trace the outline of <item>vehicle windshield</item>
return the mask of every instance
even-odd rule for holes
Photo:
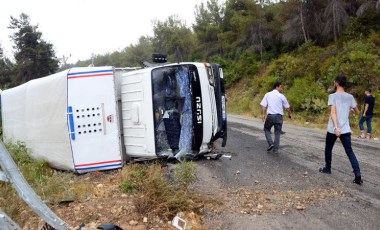
[[[191,153],[192,149],[193,133],[192,91],[190,80],[190,74],[191,72],[189,66],[183,65],[176,66],[172,66],[159,68],[152,70],[152,84],[154,120],[155,136],[156,152],[158,156],[175,156],[178,152]]]

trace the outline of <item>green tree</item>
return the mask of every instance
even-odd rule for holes
[[[139,42],[135,45],[131,45],[128,47],[124,49],[125,59],[125,60],[127,64],[126,66],[132,66],[130,67],[136,66],[140,66],[142,61],[143,61],[151,57],[151,56],[154,51],[153,47],[152,38],[147,36],[141,36],[138,41]]]
[[[260,12],[260,5],[250,0],[227,0],[225,8],[225,16],[223,22],[223,32],[218,36],[222,41],[223,50],[224,50],[228,57],[235,59],[240,56],[241,52],[251,47],[258,40],[259,45],[260,39],[256,39],[251,35],[255,33],[255,30],[252,28],[258,27],[260,21],[258,12]]]
[[[361,5],[357,12],[357,17],[351,17],[350,20],[350,24],[346,30],[344,32],[346,40],[347,39],[359,39],[369,35],[372,32],[380,32],[380,8],[376,10],[376,7],[375,2],[371,1],[368,2]]]
[[[284,30],[283,39],[287,41],[299,42],[304,43],[308,42],[309,38],[308,28],[306,24],[305,7],[305,2],[301,0],[302,1],[289,1],[289,5],[292,6],[293,12],[291,16],[286,22],[284,26]]]
[[[222,32],[222,25],[224,13],[224,8],[219,4],[218,0],[208,0],[206,5],[202,2],[200,6],[196,6],[195,13],[195,24],[193,25],[193,29],[195,33],[199,43],[199,50],[201,54],[202,58],[207,60],[207,57],[214,55],[223,55],[223,51],[221,48],[221,42],[218,36],[218,34]]]
[[[13,63],[7,58],[3,55],[3,50],[1,46],[0,47],[0,88],[3,90],[9,87],[11,83],[12,71],[13,67]]]
[[[347,11],[345,9],[346,4],[344,1],[340,0],[329,0],[325,10],[324,14],[326,18],[326,21],[324,29],[324,34],[328,35],[332,33],[334,40],[334,42],[337,42],[339,36],[343,30],[343,27],[347,25],[349,22],[348,18],[349,19]]]
[[[195,46],[195,40],[194,35],[190,28],[187,27],[183,20],[179,19],[177,15],[169,16],[167,20],[162,22],[157,20],[153,22],[153,30],[154,34],[153,41],[153,45],[155,52],[165,53],[168,55],[168,59],[172,61],[188,61],[193,53]]]
[[[12,82],[16,85],[24,83],[30,80],[46,76],[55,73],[58,68],[58,60],[55,55],[53,45],[41,39],[42,33],[38,31],[38,25],[30,25],[30,19],[28,15],[22,13],[18,19],[11,16],[11,21],[8,28],[16,31],[11,37],[15,44],[13,48],[15,49],[15,57],[16,63],[14,67],[15,73],[15,77]]]

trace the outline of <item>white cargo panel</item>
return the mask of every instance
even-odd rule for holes
[[[54,168],[65,170],[74,170],[70,142],[68,136],[68,131],[66,115],[67,95],[67,71],[63,71],[49,76],[33,80],[19,86],[2,91],[1,98],[3,132],[4,142],[10,141],[13,142],[22,141],[31,151],[30,153],[32,158],[40,160],[45,160]]]
[[[69,128],[69,135],[73,156],[74,170],[80,173],[88,171],[112,169],[122,167],[122,159],[120,139],[119,124],[115,91],[114,72],[112,67],[90,67],[88,68],[74,68],[70,70],[67,76],[68,91],[67,100],[67,120]]]
[[[122,78],[121,92],[123,129],[124,139],[124,143],[126,150],[126,154],[131,157],[146,158],[156,158],[155,148],[154,131],[153,122],[152,93],[151,86],[150,69],[144,70],[124,74]]]

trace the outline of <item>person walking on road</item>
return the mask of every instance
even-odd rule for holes
[[[362,114],[359,121],[359,126],[361,133],[362,134],[358,137],[363,139],[365,138],[370,139],[371,135],[372,128],[371,123],[373,115],[373,111],[375,102],[375,98],[371,95],[371,91],[372,90],[369,89],[365,90],[365,92],[366,97],[365,98],[365,106]],[[366,122],[367,130],[367,134],[366,136],[364,128],[363,123]]]
[[[361,113],[360,112],[357,107],[357,104],[353,96],[345,91],[344,87],[346,86],[346,78],[343,76],[337,76],[334,81],[334,85],[336,88],[336,92],[329,95],[328,100],[328,105],[330,108],[330,117],[328,123],[325,146],[325,166],[320,168],[319,171],[323,173],[331,174],[332,150],[334,145],[337,138],[339,138],[344,148],[353,169],[355,177],[353,183],[361,185],[363,182],[361,178],[361,174],[359,164],[354,152],[351,146],[351,130],[349,122],[349,116],[351,109],[357,114]]]
[[[264,125],[264,129],[265,135],[268,145],[267,151],[269,152],[273,150],[274,153],[278,153],[280,142],[280,137],[282,129],[283,121],[283,117],[284,113],[283,108],[287,109],[288,113],[288,116],[291,120],[291,115],[290,106],[286,98],[282,93],[283,89],[281,82],[275,82],[273,85],[273,90],[265,94],[265,95],[260,104],[262,108],[262,121],[265,121]],[[275,137],[273,141],[270,129],[274,126],[274,133]]]

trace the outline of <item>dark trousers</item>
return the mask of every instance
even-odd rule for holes
[[[347,156],[350,162],[354,172],[355,176],[361,176],[359,164],[351,146],[351,133],[347,133],[345,134],[341,134],[339,138],[345,150]],[[334,147],[335,142],[338,137],[334,134],[327,132],[326,139],[325,150],[325,154],[326,168],[331,169],[332,155],[333,145]]]
[[[283,121],[283,116],[278,114],[268,114],[264,124],[264,130],[266,139],[268,143],[268,145],[270,145],[274,144],[274,150],[278,150],[280,143],[280,139]],[[274,135],[275,133],[274,143],[273,141],[270,129],[274,126]]]
[[[367,117],[361,116],[359,122],[359,127],[361,132],[364,132],[364,128],[363,123],[366,122],[367,128],[367,133],[370,134],[371,134],[372,130],[372,128],[371,124],[372,118],[374,116],[370,115],[372,116],[365,116]]]

